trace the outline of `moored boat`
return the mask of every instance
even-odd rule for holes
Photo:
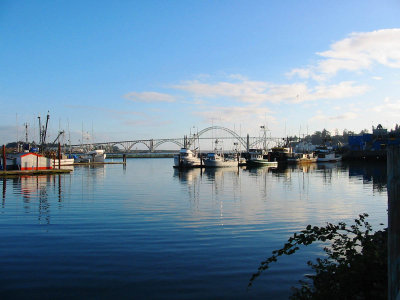
[[[86,153],[77,157],[74,162],[77,163],[92,163],[94,162],[99,163],[104,162],[106,157],[105,150],[101,149],[96,149],[98,150],[93,150]]]
[[[174,167],[183,168],[199,167],[203,164],[201,160],[198,156],[196,152],[186,148],[181,148],[179,154],[175,155],[174,156]]]
[[[341,160],[342,159],[341,155],[336,154],[333,150],[332,147],[320,146],[321,147],[317,147],[316,151],[317,157],[317,162],[336,162]]]
[[[276,167],[278,166],[278,162],[276,161],[271,161],[268,159],[268,155],[265,155],[262,150],[252,150],[248,152],[249,156],[247,160],[246,159],[246,164],[250,166],[263,166]]]
[[[317,162],[317,155],[316,157],[315,153],[302,153],[299,160],[299,163],[312,163]]]
[[[208,153],[206,157],[203,161],[205,167],[237,167],[239,164],[239,160],[233,157],[229,158],[225,158],[223,154],[213,153]]]

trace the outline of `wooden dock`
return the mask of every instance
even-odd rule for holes
[[[43,175],[62,174],[69,173],[73,170],[69,169],[47,169],[43,170],[10,170],[0,171],[0,177],[5,177],[24,176],[30,176]]]
[[[96,162],[80,163],[75,163],[68,165],[71,166],[83,166],[98,165],[115,164],[126,164],[126,162],[122,162],[124,161],[120,162]]]

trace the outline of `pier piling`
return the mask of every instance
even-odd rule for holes
[[[4,144],[2,148],[3,162],[3,169],[5,172],[7,168],[6,155],[6,149]]]
[[[58,144],[58,168],[61,169],[61,150],[60,141]]]
[[[391,145],[388,147],[387,158],[387,173],[388,177],[387,179],[388,201],[388,300],[400,299],[400,287],[399,283],[400,277],[400,145]]]

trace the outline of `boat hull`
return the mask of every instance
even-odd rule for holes
[[[53,168],[57,168],[59,165],[62,166],[67,166],[72,165],[74,164],[74,160],[73,158],[69,159],[68,158],[66,159],[62,159],[61,158],[60,163],[58,159],[51,159],[51,163]]]
[[[195,167],[199,167],[201,166],[201,162],[200,158],[194,157],[182,157],[179,155],[175,155],[174,158],[174,166],[177,167],[190,168]]]
[[[336,162],[341,161],[342,157],[338,155],[332,154],[327,154],[325,155],[318,155],[317,160],[317,162]]]
[[[218,160],[206,160],[208,159],[204,160],[204,166],[207,167],[215,168],[224,167],[237,167],[239,164],[240,163],[236,160],[224,160],[226,161]]]
[[[249,160],[247,161],[247,165],[252,166],[263,166],[276,167],[278,166],[278,162],[274,161],[273,162],[263,159],[258,159],[254,160]]]
[[[336,162],[341,161],[341,157],[336,157],[334,158],[319,158],[318,157],[317,162]]]

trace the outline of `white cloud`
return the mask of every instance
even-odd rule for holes
[[[143,102],[147,103],[156,102],[175,102],[175,97],[171,96],[172,95],[162,93],[154,92],[132,92],[125,94],[123,97],[126,99],[136,102]]]
[[[283,84],[275,84],[259,81],[247,81],[229,82],[205,83],[198,81],[190,81],[172,87],[176,89],[185,91],[195,97],[210,98],[218,99],[223,98],[233,99],[239,102],[255,104],[268,103],[278,103],[284,101],[295,103],[300,103],[306,101],[312,101],[324,99],[339,99],[357,96],[366,92],[369,88],[365,85],[356,85],[351,81],[347,81],[332,85],[319,85],[313,88],[309,88],[305,83]]]
[[[242,102],[248,102],[252,103],[257,102],[261,102],[265,100],[265,91],[268,87],[268,83],[259,81],[243,81],[235,83],[229,82],[219,82],[210,84],[201,82],[196,80],[197,81],[190,81],[184,82],[179,85],[172,86],[172,88],[188,92],[193,95],[199,97],[210,98],[225,97],[241,101]]]
[[[275,118],[271,116],[272,112],[271,110],[265,107],[248,106],[246,107],[223,107],[213,107],[210,109],[194,112],[194,114],[198,115],[203,117],[205,122],[211,123],[213,121],[217,121],[231,123],[241,123],[246,124],[253,121],[257,122],[257,124],[264,121],[268,114],[268,121],[273,121]]]
[[[323,58],[315,65],[300,69],[294,69],[286,75],[290,76],[298,75],[301,78],[312,78],[316,80],[321,80],[334,75],[339,71],[343,70],[355,72],[370,68],[374,64],[380,64],[387,67],[394,68],[400,68],[400,28],[384,29],[370,32],[356,33],[351,34],[346,38],[331,45],[330,49],[316,54]]]
[[[378,113],[384,112],[385,114],[389,114],[399,116],[400,114],[400,100],[393,100],[389,98],[385,98],[382,104],[374,107],[371,110]]]
[[[310,121],[323,120],[335,121],[350,120],[356,119],[358,116],[356,113],[352,112],[348,112],[338,115],[328,116],[330,115],[325,115],[325,114],[321,112],[317,112],[317,114],[313,117],[310,120]]]

